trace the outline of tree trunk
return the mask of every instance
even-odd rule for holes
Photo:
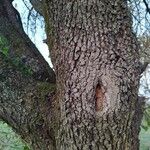
[[[42,8],[44,8],[42,12],[46,22],[46,29],[51,56],[55,71],[48,67],[48,65],[24,32],[16,10],[12,7],[11,0],[1,0],[0,11],[0,34],[8,40],[10,44],[9,58],[13,63],[13,59],[17,57],[26,67],[32,69],[32,74],[26,75],[18,68],[4,59],[0,54],[0,117],[12,126],[19,135],[31,145],[32,149],[37,150],[139,150],[139,142],[138,137],[142,115],[142,102],[138,97],[138,92],[140,75],[139,58],[139,46],[136,38],[132,30],[132,25],[131,16],[127,6],[127,2],[123,0],[89,0],[76,1],[52,0],[44,0]],[[55,85],[55,73],[56,75],[56,88]]]
[[[136,110],[141,109],[141,105],[138,101],[138,92],[140,75],[139,60],[139,46],[136,38],[132,30],[132,23],[130,11],[128,9],[127,2],[123,0],[102,0],[98,1],[94,0],[88,1],[89,0],[78,1],[50,0],[52,1],[45,0],[45,12],[44,16],[46,21],[46,28],[52,61],[55,70],[57,81],[57,100],[60,105],[60,115],[58,118],[59,126],[55,127],[56,145],[56,149],[61,150],[137,150],[139,146],[138,136],[140,127],[141,117],[139,118]]]

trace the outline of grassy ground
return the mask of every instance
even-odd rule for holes
[[[147,105],[147,109],[145,110],[143,118],[141,131],[139,136],[140,140],[140,150],[150,150],[150,106]]]
[[[5,123],[1,121],[0,122],[0,150],[29,150],[29,149],[26,145],[20,138],[20,137],[16,135],[14,131]]]
[[[150,128],[146,131],[143,129],[141,129],[140,136],[140,150],[150,150]]]

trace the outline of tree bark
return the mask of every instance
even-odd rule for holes
[[[23,29],[19,14],[12,6],[11,1],[7,0],[0,0],[0,37],[7,39],[9,46],[10,44],[8,56],[3,55],[1,47],[0,50],[0,118],[12,126],[15,131],[34,149],[39,150],[45,150],[49,149],[53,150],[53,146],[55,145],[54,140],[52,136],[53,132],[50,127],[51,119],[51,112],[52,98],[54,94],[55,88],[55,74],[53,70],[49,66],[37,49],[25,33]],[[33,74],[26,74],[21,67],[23,67],[26,69],[30,68]],[[16,60],[21,66],[16,66]]]
[[[90,1],[86,0],[81,1],[45,0],[44,6],[45,12],[46,29],[52,62],[55,70],[57,81],[57,100],[60,105],[60,115],[58,118],[59,126],[55,127],[56,145],[56,149],[60,150],[134,150],[139,149],[139,145],[138,136],[140,127],[141,117],[137,117],[143,114],[141,110],[139,115],[135,113],[142,108],[138,100],[138,92],[140,75],[139,58],[139,46],[136,37],[133,32],[131,15],[127,5],[127,1],[121,0],[99,0],[101,1],[94,0]]]
[[[6,38],[10,44],[9,58],[12,60],[17,57],[22,61],[25,66],[31,68],[33,73],[30,75],[25,75],[11,64],[0,55],[0,117],[12,126],[18,134],[31,145],[32,149],[39,150],[139,150],[139,142],[138,137],[142,115],[142,107],[141,102],[138,98],[138,94],[139,82],[141,70],[139,64],[139,46],[136,38],[132,30],[132,22],[130,13],[127,6],[127,2],[123,0],[90,0],[75,1],[53,0],[43,0],[42,13],[45,19],[48,42],[55,73],[53,71],[48,65],[24,32],[17,12],[13,7],[10,0],[1,0],[0,11],[0,34]],[[55,75],[56,73],[56,88],[55,85]]]

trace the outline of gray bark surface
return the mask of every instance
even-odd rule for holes
[[[57,99],[60,104],[60,126],[55,130],[57,147],[55,149],[68,150],[134,150],[138,149],[139,143],[138,145],[139,123],[137,127],[135,122],[140,122],[142,118],[135,117],[138,109],[140,110],[141,106],[138,102],[138,91],[140,75],[139,62],[139,46],[136,38],[132,30],[132,21],[130,12],[128,9],[127,2],[123,0],[101,0],[99,1],[95,0],[87,1],[89,0],[78,1],[50,0],[52,1],[45,0],[45,14],[46,28],[52,61],[56,73],[57,83]]]
[[[50,68],[48,64],[44,59],[35,46],[28,37],[23,30],[21,20],[19,20],[18,12],[14,8],[9,0],[0,0],[0,37],[6,38],[10,46],[8,56],[4,56],[2,53],[2,49],[0,49],[0,118],[12,126],[15,131],[34,149],[38,150],[42,150],[52,149],[53,144],[53,138],[50,133],[52,133],[50,126],[50,115],[51,99],[47,97],[52,97],[54,91],[55,77],[54,71]],[[32,74],[25,74],[21,67],[25,67],[32,70]],[[17,57],[17,61],[21,64],[20,68],[16,68],[15,63]]]
[[[1,0],[0,11],[0,34],[7,38],[11,45],[10,54],[12,58],[18,57],[22,59],[26,58],[27,62],[25,65],[31,68],[34,73],[30,76],[26,75],[4,62],[3,57],[0,57],[0,117],[13,127],[18,134],[31,145],[34,150],[139,150],[139,142],[138,137],[142,115],[142,101],[138,97],[138,92],[141,69],[139,66],[139,46],[135,35],[132,30],[132,24],[131,15],[128,9],[126,1],[120,0],[89,0],[76,1],[52,0],[44,0],[41,8],[43,8],[42,15],[45,17],[47,38],[51,57],[55,72],[50,68],[24,32],[19,17],[16,18],[17,13],[12,6],[9,0]],[[56,88],[54,86],[56,77]]]

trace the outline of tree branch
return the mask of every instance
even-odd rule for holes
[[[144,3],[146,8],[146,10],[150,15],[150,9],[147,2],[145,1],[147,0],[143,0]]]
[[[17,11],[8,0],[3,0],[3,4],[0,8],[0,22],[1,20],[0,27],[0,34],[7,38],[11,46],[11,57],[15,57],[17,56],[24,59],[26,64],[27,65],[32,68],[34,76],[37,79],[45,81],[45,80],[51,82],[51,83],[55,83],[55,75],[54,71],[50,68],[48,64],[43,57],[29,38],[25,33],[23,29],[24,28],[21,28],[22,25],[21,20]]]
[[[0,117],[14,128],[17,133],[21,135],[24,140],[31,144],[34,149],[40,150],[44,145],[47,150],[47,146],[51,150],[55,144],[53,139],[50,135],[54,133],[51,128],[51,115],[52,101],[55,89],[55,74],[53,70],[49,66],[37,49],[25,33],[21,27],[21,23],[17,13],[9,0],[2,0],[0,7],[0,37],[6,38],[10,46],[9,48],[9,52],[6,56],[0,53]],[[17,68],[16,62],[32,70],[32,74],[24,74],[23,70]],[[1,52],[3,51],[0,49]]]
[[[30,0],[30,2],[36,11],[42,16],[44,16],[43,13],[43,8],[42,10],[43,5],[42,7],[43,3],[44,2],[37,0]]]
[[[146,69],[149,63],[148,62],[144,62],[143,65],[141,62],[140,67],[140,74],[142,74]]]

